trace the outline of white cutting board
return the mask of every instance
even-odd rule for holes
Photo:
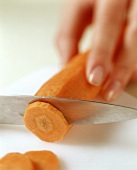
[[[60,160],[60,170],[137,170],[137,120],[132,120],[124,122],[109,124],[96,125],[92,125],[74,126],[69,132],[63,140],[57,143],[50,143],[44,142],[39,139],[26,129],[25,126],[5,125],[0,125],[0,156],[2,156],[9,152],[19,152],[23,153],[27,151],[34,150],[51,150],[57,155]],[[4,89],[0,89],[0,94],[34,94],[44,82],[57,72],[60,68],[54,66],[36,72],[16,82],[9,86]]]

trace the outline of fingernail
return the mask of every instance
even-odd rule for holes
[[[119,81],[114,81],[114,82],[110,84],[107,91],[106,92],[105,96],[104,97],[107,101],[111,101],[116,99],[120,94],[122,91],[122,83]]]
[[[104,70],[102,66],[98,66],[95,68],[94,69],[90,74],[89,77],[89,83],[95,85],[95,86],[99,86],[103,83],[104,79]]]

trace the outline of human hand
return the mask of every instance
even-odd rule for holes
[[[125,88],[127,84],[131,81],[137,82],[137,0],[75,0],[71,1],[67,0],[65,6],[61,26],[58,33],[57,40],[57,45],[64,63],[67,63],[74,55],[78,53],[78,46],[82,35],[87,26],[92,23],[94,30],[93,38],[92,49],[88,58],[86,70],[86,74],[88,82],[93,85],[98,86],[103,85],[102,94],[105,99],[109,101],[115,99]],[[121,42],[119,45],[119,41]]]

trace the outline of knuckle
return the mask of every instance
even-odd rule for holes
[[[114,74],[115,79],[120,80],[122,82],[124,83],[122,84],[126,84],[130,78],[132,73],[132,69],[128,66],[124,65],[120,66],[117,66],[115,69],[115,76]]]
[[[122,17],[123,19],[123,12],[125,8],[125,4],[124,4],[123,0],[119,1],[120,0],[114,0],[109,3],[108,4],[107,8],[105,12],[105,19],[101,22],[104,22],[104,25],[108,26],[107,25],[111,26],[110,25],[110,22],[113,27],[113,25],[117,25],[120,21],[121,22]],[[120,12],[115,12],[118,11]]]
[[[118,74],[122,76],[120,77],[124,77],[123,78],[127,76],[132,72],[132,68],[127,64],[128,65],[121,65],[117,66]]]
[[[111,53],[107,48],[99,47],[95,47],[93,50],[93,54],[96,56],[98,56],[104,59],[110,57]]]

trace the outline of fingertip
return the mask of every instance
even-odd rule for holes
[[[88,82],[93,85],[97,86],[101,86],[104,81],[105,77],[104,69],[103,66],[96,66],[90,73],[89,71],[88,78]]]
[[[86,75],[87,79],[90,84],[95,86],[99,86],[103,85],[111,69],[111,65],[109,61],[110,60],[106,60],[106,61],[100,57],[98,56],[97,58],[96,55],[93,54],[93,49],[92,52],[90,52],[87,62],[86,69]]]

